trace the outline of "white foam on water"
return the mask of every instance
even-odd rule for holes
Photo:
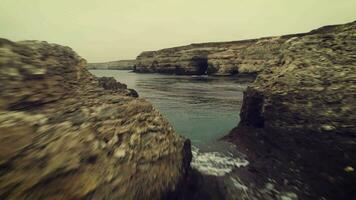
[[[244,167],[248,165],[249,163],[247,160],[235,157],[230,152],[229,155],[228,155],[218,152],[200,152],[198,148],[194,147],[192,147],[192,151],[193,157],[191,164],[192,167],[202,173],[207,175],[222,176],[229,173],[236,167]]]

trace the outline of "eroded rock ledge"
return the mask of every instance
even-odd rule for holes
[[[151,104],[141,98],[134,98],[133,92],[111,79],[97,79],[85,69],[86,62],[68,47],[36,41],[28,41],[16,43],[0,38],[0,199],[18,200],[23,199],[67,199],[160,199],[175,191],[184,178],[190,162],[190,143],[176,134],[169,124]]]
[[[298,194],[299,199],[355,199],[356,169],[356,30],[356,22],[348,24],[327,28],[322,32],[295,38],[284,43],[281,47],[282,56],[279,64],[261,72],[254,83],[245,91],[241,115],[241,121],[239,125],[229,136],[230,140],[237,144],[238,149],[248,155],[250,163],[247,169],[235,171],[250,188],[249,192],[258,199],[273,199],[275,194],[255,196],[267,184],[275,184],[274,191],[287,191]]]
[[[291,40],[297,39],[306,36],[311,36],[321,34],[327,35],[328,32],[337,29],[343,25],[336,25],[332,26],[326,26],[312,31],[308,33],[295,34],[276,37],[268,37],[256,39],[228,42],[219,42],[192,44],[185,46],[164,49],[156,51],[149,51],[141,53],[136,60],[134,71],[144,73],[161,73],[176,74],[199,75],[203,74],[222,75],[232,75],[238,73],[254,74],[259,73],[263,70],[281,64],[283,55],[281,48],[289,44]]]

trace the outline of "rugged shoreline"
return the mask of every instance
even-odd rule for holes
[[[333,25],[319,28],[307,33],[294,34],[281,36],[228,42],[222,42],[202,43],[164,49],[156,51],[147,51],[140,54],[136,59],[134,71],[140,73],[159,73],[183,75],[200,75],[204,74],[215,75],[231,75],[239,73],[259,73],[274,66],[281,65],[283,54],[280,50],[283,46],[287,45],[293,40],[307,36],[311,36],[321,34],[327,35],[329,32],[337,29],[344,25]]]
[[[136,60],[120,60],[119,61],[115,61],[98,63],[88,63],[86,68],[89,70],[133,70]]]
[[[0,91],[0,129],[1,133],[0,186],[0,197],[4,199],[19,199],[23,198],[40,199],[46,198],[87,199],[115,198],[120,199],[241,199],[265,200],[274,199],[282,200],[313,199],[334,200],[355,198],[356,172],[356,141],[355,112],[356,22],[344,25],[325,27],[306,34],[220,44],[218,56],[213,58],[205,45],[191,45],[200,48],[192,50],[186,47],[179,47],[179,54],[174,48],[157,53],[147,53],[141,56],[148,56],[149,70],[144,72],[153,72],[187,74],[206,74],[221,75],[258,73],[256,81],[245,91],[240,124],[225,138],[237,145],[238,150],[246,154],[250,163],[246,168],[237,168],[227,176],[220,177],[203,175],[190,168],[192,153],[189,141],[177,135],[171,126],[150,103],[138,97],[137,93],[111,78],[95,78],[85,68],[86,62],[69,48],[37,41],[13,42],[0,38]],[[238,65],[238,70],[228,67],[231,63],[222,68],[215,68],[213,62],[220,62],[229,49],[224,49],[226,44],[239,46],[234,49],[233,59],[246,54],[250,56],[246,65]],[[267,59],[269,63],[251,62],[255,58]],[[193,66],[183,69],[177,67],[176,62],[181,62],[182,66]],[[164,64],[155,61],[157,54]],[[175,57],[172,62],[167,55]]]
[[[306,36],[295,39],[280,49],[283,54],[280,64],[260,73],[256,80],[244,93],[244,99],[240,115],[241,120],[238,126],[225,139],[235,143],[238,150],[246,154],[251,164],[244,169],[237,169],[233,172],[249,189],[251,199],[280,199],[279,194],[286,189],[290,195],[287,199],[331,199],[336,200],[356,198],[355,188],[356,180],[355,168],[356,164],[356,132],[355,119],[356,105],[355,101],[356,95],[355,79],[356,75],[356,22],[332,28],[326,33]],[[269,190],[268,194],[259,192]]]
[[[345,171],[346,167],[354,164],[356,150],[354,144],[347,142],[355,139],[341,136],[336,136],[332,138],[321,133],[293,132],[289,130],[284,131],[278,130],[267,130],[259,128],[245,127],[238,127],[232,131],[226,139],[236,144],[238,150],[245,154],[250,163],[247,167],[237,169],[232,173],[240,178],[241,182],[249,188],[251,199],[273,199],[279,196],[279,192],[286,191],[291,194],[296,194],[295,198],[290,199],[304,199],[308,200],[324,198],[325,199],[353,199],[355,196],[354,186],[356,183],[355,174],[350,172]],[[268,185],[273,186],[274,191],[270,191],[266,194],[262,194],[261,191],[265,191]],[[342,149],[339,145],[343,145]]]
[[[190,170],[191,151],[189,141],[175,133],[174,129],[150,103],[137,97],[137,93],[127,88],[124,84],[118,83],[112,78],[96,78],[85,69],[86,61],[68,47],[36,41],[11,42],[5,39],[0,39],[0,186],[0,199],[7,199],[154,199],[163,199],[165,195],[173,192],[182,184]]]

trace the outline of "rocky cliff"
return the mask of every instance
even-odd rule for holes
[[[282,56],[279,65],[274,65],[260,74],[254,84],[249,87],[245,93],[245,103],[242,109],[242,124],[258,123],[265,127],[274,128],[286,127],[284,128],[308,130],[318,132],[334,132],[347,134],[351,135],[356,134],[356,127],[354,123],[356,116],[353,114],[356,109],[355,97],[356,91],[355,83],[356,79],[356,22],[341,26],[331,27],[325,32],[319,34],[309,35],[289,40],[282,46],[280,51]],[[258,108],[254,111],[249,111],[250,108]],[[254,103],[249,103],[251,98]],[[274,114],[279,112],[279,116]]]
[[[251,179],[258,178],[258,183],[254,182],[255,186],[273,183],[298,194],[299,199],[355,199],[356,169],[356,38],[356,21],[345,25],[325,27],[313,33],[290,39],[282,44],[279,51],[281,56],[279,62],[261,72],[254,83],[245,91],[239,126],[231,132],[230,139],[237,144],[238,148],[249,156],[250,164],[248,172],[244,172],[242,176],[251,177],[245,181],[251,183]]]
[[[146,72],[150,73],[154,72],[176,74],[193,74],[198,75],[202,74],[223,75],[230,75],[238,73],[258,73],[275,65],[279,65],[283,56],[283,52],[281,52],[281,47],[289,44],[289,40],[302,37],[306,35],[311,35],[323,33],[339,25],[334,26],[328,26],[317,29],[307,33],[298,34],[247,40],[228,42],[202,43],[154,51],[144,52],[139,55],[136,60],[135,72]]]
[[[176,134],[169,124],[151,104],[142,99],[133,97],[132,92],[120,84],[108,80],[95,78],[85,68],[86,62],[68,47],[36,41],[28,41],[16,43],[0,38],[0,199],[11,199],[15,200],[28,199],[67,199],[161,199],[173,193],[184,178],[191,158],[190,143]]]
[[[115,61],[99,63],[88,63],[87,68],[88,69],[92,69],[109,70],[132,70],[134,67],[136,61],[134,60],[118,60],[120,61]]]

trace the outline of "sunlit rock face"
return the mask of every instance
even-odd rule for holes
[[[0,179],[0,199],[158,199],[175,190],[184,177],[191,158],[189,142],[177,135],[167,121],[145,100],[133,97],[132,92],[118,83],[104,83],[108,80],[98,80],[85,69],[86,62],[68,47],[36,41],[28,41],[16,43],[0,38]]]

